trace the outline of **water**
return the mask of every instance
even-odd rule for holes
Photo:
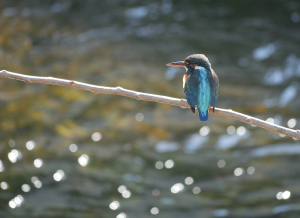
[[[299,217],[299,141],[256,127],[230,119],[210,115],[208,122],[203,123],[189,109],[109,95],[99,95],[69,88],[38,84],[31,84],[0,78],[0,217],[115,217],[120,218],[151,217]],[[220,80],[218,107],[228,108],[295,129],[299,128],[299,72],[300,67],[299,38],[299,3],[295,1],[252,2],[196,1],[113,1],[96,1],[34,2],[30,3],[5,1],[0,2],[0,61],[1,69],[31,75],[57,77],[106,86],[119,86],[129,89],[180,98],[184,98],[182,83],[183,69],[166,68],[165,63],[182,60],[188,55],[195,53],[205,53],[209,59]]]

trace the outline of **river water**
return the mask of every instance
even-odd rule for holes
[[[300,142],[294,139],[231,119],[210,115],[208,122],[201,122],[189,109],[117,96],[91,93],[70,88],[39,84],[28,84],[19,81],[0,78],[0,217],[115,217],[119,218],[176,217],[219,217],[242,218],[300,217]],[[5,1],[0,1],[0,69],[31,75],[56,77],[105,86],[120,86],[127,89],[179,98],[184,98],[182,87],[182,77],[185,71],[181,68],[166,67],[166,63],[182,60],[190,54],[203,53],[208,57],[220,81],[218,107],[233,110],[287,127],[299,128],[300,100],[298,96],[300,72],[300,3],[296,1],[173,1],[169,0],[157,1],[116,0],[98,1]]]

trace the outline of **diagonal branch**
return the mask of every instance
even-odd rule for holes
[[[3,69],[0,73],[0,77],[14,79],[23,81],[27,83],[41,83],[62,86],[70,87],[83,90],[90,91],[96,94],[102,93],[105,94],[110,94],[124,96],[141,100],[157,102],[167,104],[190,108],[185,99],[181,99],[158,95],[156,95],[128,90],[121,87],[108,87],[92,85],[71,80],[67,80],[50,77],[43,77],[31,76],[10,72]],[[226,117],[234,119],[257,126],[270,130],[277,133],[282,134],[298,139],[300,139],[300,131],[287,128],[278,125],[272,124],[262,120],[240,113],[233,111],[230,109],[224,109],[216,108],[214,113],[210,107],[209,114],[211,114]]]

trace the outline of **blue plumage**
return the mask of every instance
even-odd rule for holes
[[[185,83],[184,86],[184,90],[188,104],[192,107],[198,107],[199,117],[201,121],[206,121],[208,118],[208,108],[211,104],[211,100],[210,87],[208,80],[207,73],[206,69],[202,67],[201,68],[197,67],[194,69],[190,70],[187,68]]]
[[[183,78],[183,84],[184,92],[186,96],[187,102],[191,107],[192,110],[195,114],[195,108],[197,108],[199,113],[199,119],[202,121],[208,121],[208,109],[211,104],[213,107],[213,112],[217,102],[217,94],[219,83],[217,76],[211,67],[210,63],[205,55],[199,54],[195,54],[187,57],[184,62],[174,62],[166,65],[171,66],[178,66],[186,68],[186,73]]]
[[[199,75],[198,86],[198,94],[197,92],[198,100],[197,107],[199,111],[199,117],[201,121],[207,121],[208,117],[208,109],[211,104],[211,92],[210,85],[208,81],[207,72],[204,68],[198,69],[197,70],[197,66],[195,71],[199,71],[200,77]]]
[[[207,109],[205,113],[199,112],[199,117],[200,121],[207,121],[208,119],[208,111]]]

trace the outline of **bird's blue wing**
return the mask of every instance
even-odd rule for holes
[[[211,104],[211,89],[210,84],[208,80],[208,77],[207,72],[205,68],[199,68],[197,69],[199,72],[198,87],[197,102],[197,107],[199,111],[199,117],[201,121],[206,121],[208,118],[208,109]]]
[[[187,83],[187,78],[188,74],[185,74],[183,78],[183,82],[184,94],[186,95],[187,103],[193,108],[195,108],[197,105],[197,84],[194,85],[192,80],[189,79],[189,83]]]
[[[218,97],[216,92],[213,92],[211,96],[211,104],[214,108],[215,106],[216,108]]]
[[[197,105],[197,91],[198,90],[194,91],[190,89],[186,89],[185,87],[185,93],[187,102],[190,106],[195,108]]]
[[[211,105],[214,107],[216,107],[218,99],[218,95],[217,93],[218,91],[219,81],[217,76],[213,70],[214,69],[210,69],[211,73],[209,76],[208,80],[210,84],[211,90]]]

